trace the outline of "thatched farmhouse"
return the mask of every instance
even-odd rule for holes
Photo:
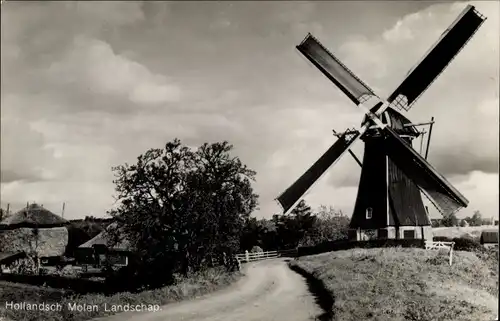
[[[111,223],[107,228],[90,240],[79,246],[75,254],[77,261],[83,264],[87,263],[97,263],[97,265],[103,264],[105,262],[115,265],[127,265],[131,256],[133,256],[134,249],[131,245],[130,241],[126,239],[117,227],[117,223]]]
[[[130,242],[124,237],[120,234],[116,223],[111,223],[108,227],[93,238],[78,247],[81,248],[91,248],[95,245],[104,245],[110,249],[125,250],[130,250],[131,246]]]
[[[10,253],[25,252],[28,256],[47,257],[60,256],[64,254],[68,241],[68,231],[66,227],[69,223],[68,221],[37,204],[31,204],[10,216],[0,222],[0,253]]]

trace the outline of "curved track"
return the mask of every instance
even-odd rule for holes
[[[289,269],[284,259],[277,259],[252,263],[247,265],[244,277],[237,283],[224,290],[192,300],[163,306],[159,312],[147,312],[123,313],[98,320],[117,321],[198,321],[276,321],[280,320],[295,321],[301,321],[314,320],[322,311],[317,305],[313,296],[309,291],[305,279],[301,276]]]

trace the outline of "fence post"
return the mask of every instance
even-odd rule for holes
[[[241,265],[240,261],[238,257],[236,257],[237,268],[239,272],[240,270],[241,272]]]
[[[451,267],[452,264],[453,254],[453,250],[454,244],[453,242],[450,247],[449,258],[449,263]]]
[[[245,250],[245,258],[248,263],[249,261],[249,254],[248,250]]]

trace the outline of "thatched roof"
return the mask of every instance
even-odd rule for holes
[[[106,229],[97,235],[93,238],[78,247],[81,248],[90,248],[94,245],[100,244],[105,245],[109,248],[121,250],[125,250],[129,251],[132,250],[131,242],[121,235],[120,231],[117,227],[117,223],[111,223]],[[113,237],[114,234],[117,237]]]
[[[0,229],[11,229],[24,227],[35,228],[37,227],[40,228],[61,227],[69,224],[69,221],[68,221],[46,209],[36,204],[32,204],[9,216],[0,222]]]

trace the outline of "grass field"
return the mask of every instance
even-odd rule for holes
[[[229,273],[222,269],[210,269],[185,279],[181,279],[174,285],[159,289],[134,294],[130,293],[120,293],[110,296],[92,294],[77,296],[73,296],[62,291],[33,286],[23,285],[0,281],[0,320],[4,321],[17,320],[29,321],[33,320],[56,321],[76,321],[89,319],[110,314],[112,312],[106,312],[101,307],[99,311],[83,312],[69,312],[67,306],[74,303],[91,305],[95,304],[102,307],[105,303],[109,306],[116,304],[141,304],[162,305],[174,302],[194,298],[209,293],[227,286],[233,283],[242,275],[238,272]],[[16,302],[45,303],[60,302],[64,310],[59,312],[34,311],[15,311],[5,309],[5,302]]]
[[[335,320],[347,321],[362,320],[394,321],[398,320],[429,321],[439,320],[444,321],[469,321],[494,320],[498,312],[498,250],[491,250],[487,253],[476,254],[471,252],[454,252],[454,264],[449,267],[447,253],[420,249],[400,248],[388,248],[384,249],[357,249],[327,253],[313,256],[303,257],[290,263],[303,270],[317,280],[321,281],[323,286],[333,298],[332,314]]]
[[[432,228],[433,234],[435,236],[450,237],[448,238],[462,237],[467,236],[479,239],[482,231],[487,229],[498,228],[498,226],[471,226],[469,227],[444,227]]]

